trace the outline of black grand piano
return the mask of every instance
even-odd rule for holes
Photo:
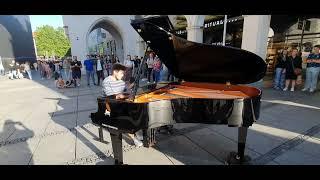
[[[119,100],[104,98],[98,98],[98,111],[91,114],[92,122],[100,127],[99,136],[102,137],[102,128],[106,129],[110,132],[114,156],[115,160],[115,164],[123,164],[122,139],[122,133],[134,133],[143,129],[144,147],[152,146],[155,138],[155,129],[162,126],[171,125],[175,123],[198,123],[224,125],[238,128],[238,152],[231,153],[227,163],[234,164],[239,164],[248,163],[249,157],[244,155],[248,127],[252,125],[259,117],[260,109],[260,101],[262,92],[257,88],[246,85],[261,80],[265,75],[267,66],[264,60],[255,54],[241,49],[230,47],[211,45],[193,42],[187,40],[179,37],[174,34],[172,24],[167,16],[159,16],[144,19],[132,20],[131,25],[139,34],[144,40],[150,48],[154,51],[175,77],[182,80],[178,82],[169,83],[160,88],[154,87],[148,91],[144,91],[137,93],[140,77],[146,58],[142,61],[135,78],[135,86],[133,92],[132,98],[124,100]],[[104,114],[106,108],[111,112],[108,116]]]

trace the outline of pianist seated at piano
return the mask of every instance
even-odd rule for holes
[[[122,80],[124,76],[126,70],[126,66],[117,63],[113,65],[112,71],[112,75],[111,75],[104,79],[103,84],[102,82],[103,94],[108,99],[125,99],[129,97],[130,96],[131,88],[133,87],[133,83],[132,79],[129,83],[126,84],[126,82]],[[128,134],[129,136],[133,141],[136,146],[142,146],[143,144],[136,136],[135,134]],[[106,110],[106,114],[110,114],[107,109]]]

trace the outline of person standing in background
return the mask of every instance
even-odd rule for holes
[[[26,71],[28,75],[30,80],[32,80],[32,75],[30,66],[30,62],[28,60],[26,63],[25,61],[24,68],[25,72]]]
[[[5,72],[4,67],[2,63],[1,56],[0,57],[0,73],[1,75],[5,75]]]
[[[116,63],[120,63],[120,61],[118,57],[116,55],[115,57],[115,61]]]
[[[124,66],[126,66],[127,70],[126,68],[125,75],[125,81],[129,81],[132,75],[133,65],[134,64],[131,58],[131,55],[127,55],[127,57],[124,62]]]
[[[309,92],[312,93],[316,90],[318,78],[320,70],[320,56],[319,51],[320,47],[319,45],[315,45],[317,46],[314,46],[314,52],[310,54],[309,55],[307,59],[306,79],[305,86],[302,90],[303,91],[307,91],[309,88]]]
[[[33,63],[33,64],[35,71],[38,71],[38,65],[37,61]]]
[[[138,56],[135,56],[134,63],[134,70],[133,74],[136,75],[140,65],[141,61]]]
[[[153,64],[153,72],[154,82],[157,82],[155,83],[159,82],[161,77],[160,76],[162,69],[162,63],[158,57],[156,57]]]
[[[298,52],[298,50],[296,49],[292,49],[292,51],[291,56],[289,56],[287,61],[286,62],[286,82],[285,87],[283,90],[283,91],[287,91],[289,86],[291,80],[291,91],[293,92],[294,90],[298,74],[295,73],[295,69],[302,69],[302,60],[300,56],[297,56]]]
[[[77,56],[73,56],[73,62],[71,62],[72,78],[73,78],[75,83],[75,87],[78,86],[80,86],[81,75],[81,71],[82,65],[81,61],[79,61],[77,60]]]
[[[97,59],[96,63],[96,67],[95,65],[96,69],[97,76],[98,82],[97,80],[97,85],[100,86],[100,80],[101,78],[103,82],[104,78],[104,75],[103,70],[104,70],[103,66],[104,68],[104,63],[102,58],[101,56]]]
[[[66,80],[70,80],[71,69],[70,68],[70,60],[68,56],[67,58],[63,60],[63,72],[65,73],[63,73]]]
[[[46,75],[47,80],[48,79],[51,79],[52,75],[52,71],[48,62],[45,62],[44,66],[45,65],[44,67]]]
[[[112,67],[112,63],[113,65],[112,60],[110,57],[110,55],[108,55],[105,62],[105,69],[107,73],[107,76],[111,75],[112,71],[111,73]]]
[[[91,57],[88,55],[87,54],[87,58],[84,62],[84,63],[86,70],[87,81],[87,85],[90,86],[90,75],[92,79],[94,85],[96,85],[94,77],[94,63],[92,59],[90,59],[94,57],[89,58]]]
[[[166,64],[162,63],[162,70],[160,72],[160,81],[168,81],[169,73],[168,68],[164,65]]]
[[[283,89],[285,85],[285,71],[286,61],[288,58],[287,54],[288,54],[286,49],[282,51],[282,52],[277,59],[276,66],[275,65],[276,71],[274,81],[274,88],[278,90],[281,89]]]
[[[38,66],[40,74],[41,79],[44,79],[45,75],[45,71],[43,62],[41,61],[43,60],[40,60]]]
[[[147,69],[148,67],[147,72],[147,77],[149,82],[151,82],[151,78],[153,67],[155,56],[155,55],[152,51],[149,55],[149,58],[147,60]]]

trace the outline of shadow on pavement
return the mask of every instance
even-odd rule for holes
[[[27,143],[28,138],[21,138],[14,140],[8,140],[12,134],[28,134],[30,138],[34,136],[34,132],[26,127],[23,123],[11,120],[12,119],[8,119],[4,122],[2,131],[0,133],[0,138],[3,138],[3,140],[0,144],[0,164],[7,165],[13,164],[18,165],[24,165],[33,164],[32,155],[33,152],[30,150],[28,142]]]

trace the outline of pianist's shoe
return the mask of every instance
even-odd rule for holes
[[[140,140],[135,137],[134,137],[133,141],[134,141],[135,146],[139,147],[143,146],[143,144]]]

